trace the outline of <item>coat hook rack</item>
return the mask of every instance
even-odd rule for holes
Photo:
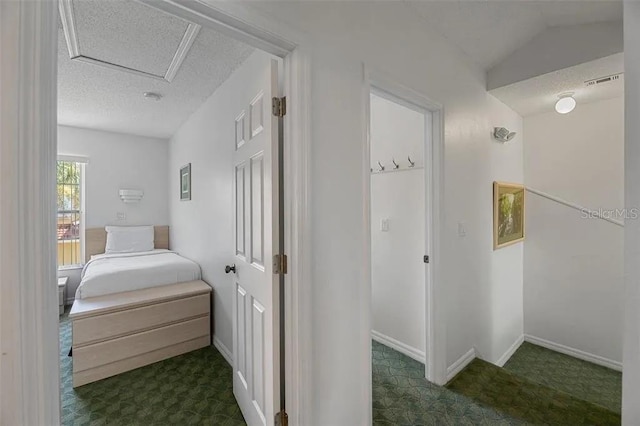
[[[371,174],[388,173],[405,171],[422,169],[423,167],[416,164],[416,161],[413,161],[409,155],[408,158],[408,165],[404,166],[407,163],[397,162],[393,156],[391,159],[392,164],[387,167],[380,161],[377,161],[377,165],[370,167]]]

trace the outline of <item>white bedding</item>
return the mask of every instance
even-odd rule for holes
[[[81,282],[76,292],[76,299],[81,299],[116,293],[197,280],[201,279],[201,272],[198,264],[169,250],[154,250],[149,252],[104,254],[93,256],[83,269]]]

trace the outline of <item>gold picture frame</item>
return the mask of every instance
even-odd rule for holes
[[[525,240],[525,206],[526,198],[524,185],[511,183],[499,182],[493,182],[493,244],[494,250]]]

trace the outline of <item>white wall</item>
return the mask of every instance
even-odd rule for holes
[[[168,145],[167,140],[65,126],[58,126],[58,154],[73,155],[88,157],[89,161],[85,170],[85,194],[86,228],[103,227],[107,225],[133,225],[142,224],[165,225],[169,224],[167,189],[168,182],[167,175]],[[68,302],[72,300],[80,280],[80,270],[65,270],[59,276],[69,276],[66,298]],[[119,197],[120,188],[144,190],[144,196],[140,203],[132,204],[124,204]],[[125,214],[125,220],[118,220],[117,215],[120,212]]]
[[[533,194],[527,194],[525,258],[524,271],[525,333],[540,338],[618,362],[622,361],[623,319],[623,228],[602,220],[585,219],[582,213]],[[624,200],[624,102],[621,97],[577,106],[570,114],[562,115],[552,112],[528,117],[524,119],[525,143],[525,181],[528,186],[591,209],[622,209]]]
[[[640,220],[627,220],[625,225],[624,238],[625,296],[625,323],[624,332],[622,424],[628,426],[640,424],[640,364],[640,293],[640,224]],[[624,2],[625,72],[625,208],[637,208],[640,204],[640,123],[637,119],[640,115],[640,46],[637,42],[640,38],[640,3],[633,1]]]
[[[369,163],[365,159],[363,62],[445,106],[445,213],[441,234],[443,245],[441,252],[431,254],[442,258],[442,286],[448,291],[444,309],[447,313],[447,361],[449,365],[475,346],[483,358],[496,362],[522,333],[522,243],[493,252],[492,247],[492,180],[522,182],[522,137],[506,145],[492,141],[492,126],[506,126],[522,134],[522,118],[486,92],[485,73],[443,37],[430,31],[430,27],[401,2],[270,2],[257,6],[305,34],[302,44],[308,49],[312,62],[311,101],[312,121],[310,163],[310,220],[312,329],[310,339],[312,359],[305,361],[313,388],[304,390],[310,404],[307,424],[330,425],[362,425],[371,423],[371,365],[370,361],[371,299],[367,245],[370,229],[364,218]],[[466,238],[457,237],[457,221],[466,223]]]
[[[426,336],[425,327],[425,265],[422,258],[425,253],[425,189],[423,164],[425,132],[425,115],[378,96],[371,95],[371,128],[370,132],[371,156],[371,168],[378,170],[377,160],[385,165],[386,170],[392,170],[392,157],[401,166],[400,171],[385,173],[372,173],[371,178],[371,265],[373,330],[375,334],[390,338],[408,347],[413,356],[424,357]],[[381,222],[384,218],[389,224],[388,231],[381,231]],[[409,155],[416,164],[412,170],[407,170]]]
[[[85,174],[85,189],[86,227],[102,227],[108,224],[134,225],[141,224],[166,225],[169,219],[166,187],[168,183],[166,167],[168,159],[168,142],[163,139],[152,138],[65,126],[58,126],[58,154],[85,156],[89,158]],[[130,189],[143,189],[144,197],[138,204],[124,204],[118,196],[121,188]],[[117,212],[125,213],[127,219],[118,221]]]
[[[170,227],[171,248],[200,264],[204,280],[212,286],[214,291],[214,337],[217,344],[222,344],[228,352],[232,350],[232,318],[233,284],[232,277],[224,272],[225,265],[233,263],[234,259],[233,162],[236,111],[229,109],[226,100],[235,95],[239,85],[251,78],[253,70],[264,70],[267,55],[257,50],[230,76],[180,128],[171,139],[169,145],[169,174],[171,178],[169,188]],[[190,201],[180,201],[178,179],[180,167],[191,162],[192,197]]]

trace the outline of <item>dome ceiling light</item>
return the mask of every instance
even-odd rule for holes
[[[555,105],[555,110],[561,114],[565,114],[569,113],[575,109],[576,105],[576,101],[573,97],[573,93],[566,93],[558,96],[559,98]]]
[[[155,100],[155,101],[159,101],[162,99],[162,95],[158,93],[152,92],[144,92],[143,95],[146,99]]]

